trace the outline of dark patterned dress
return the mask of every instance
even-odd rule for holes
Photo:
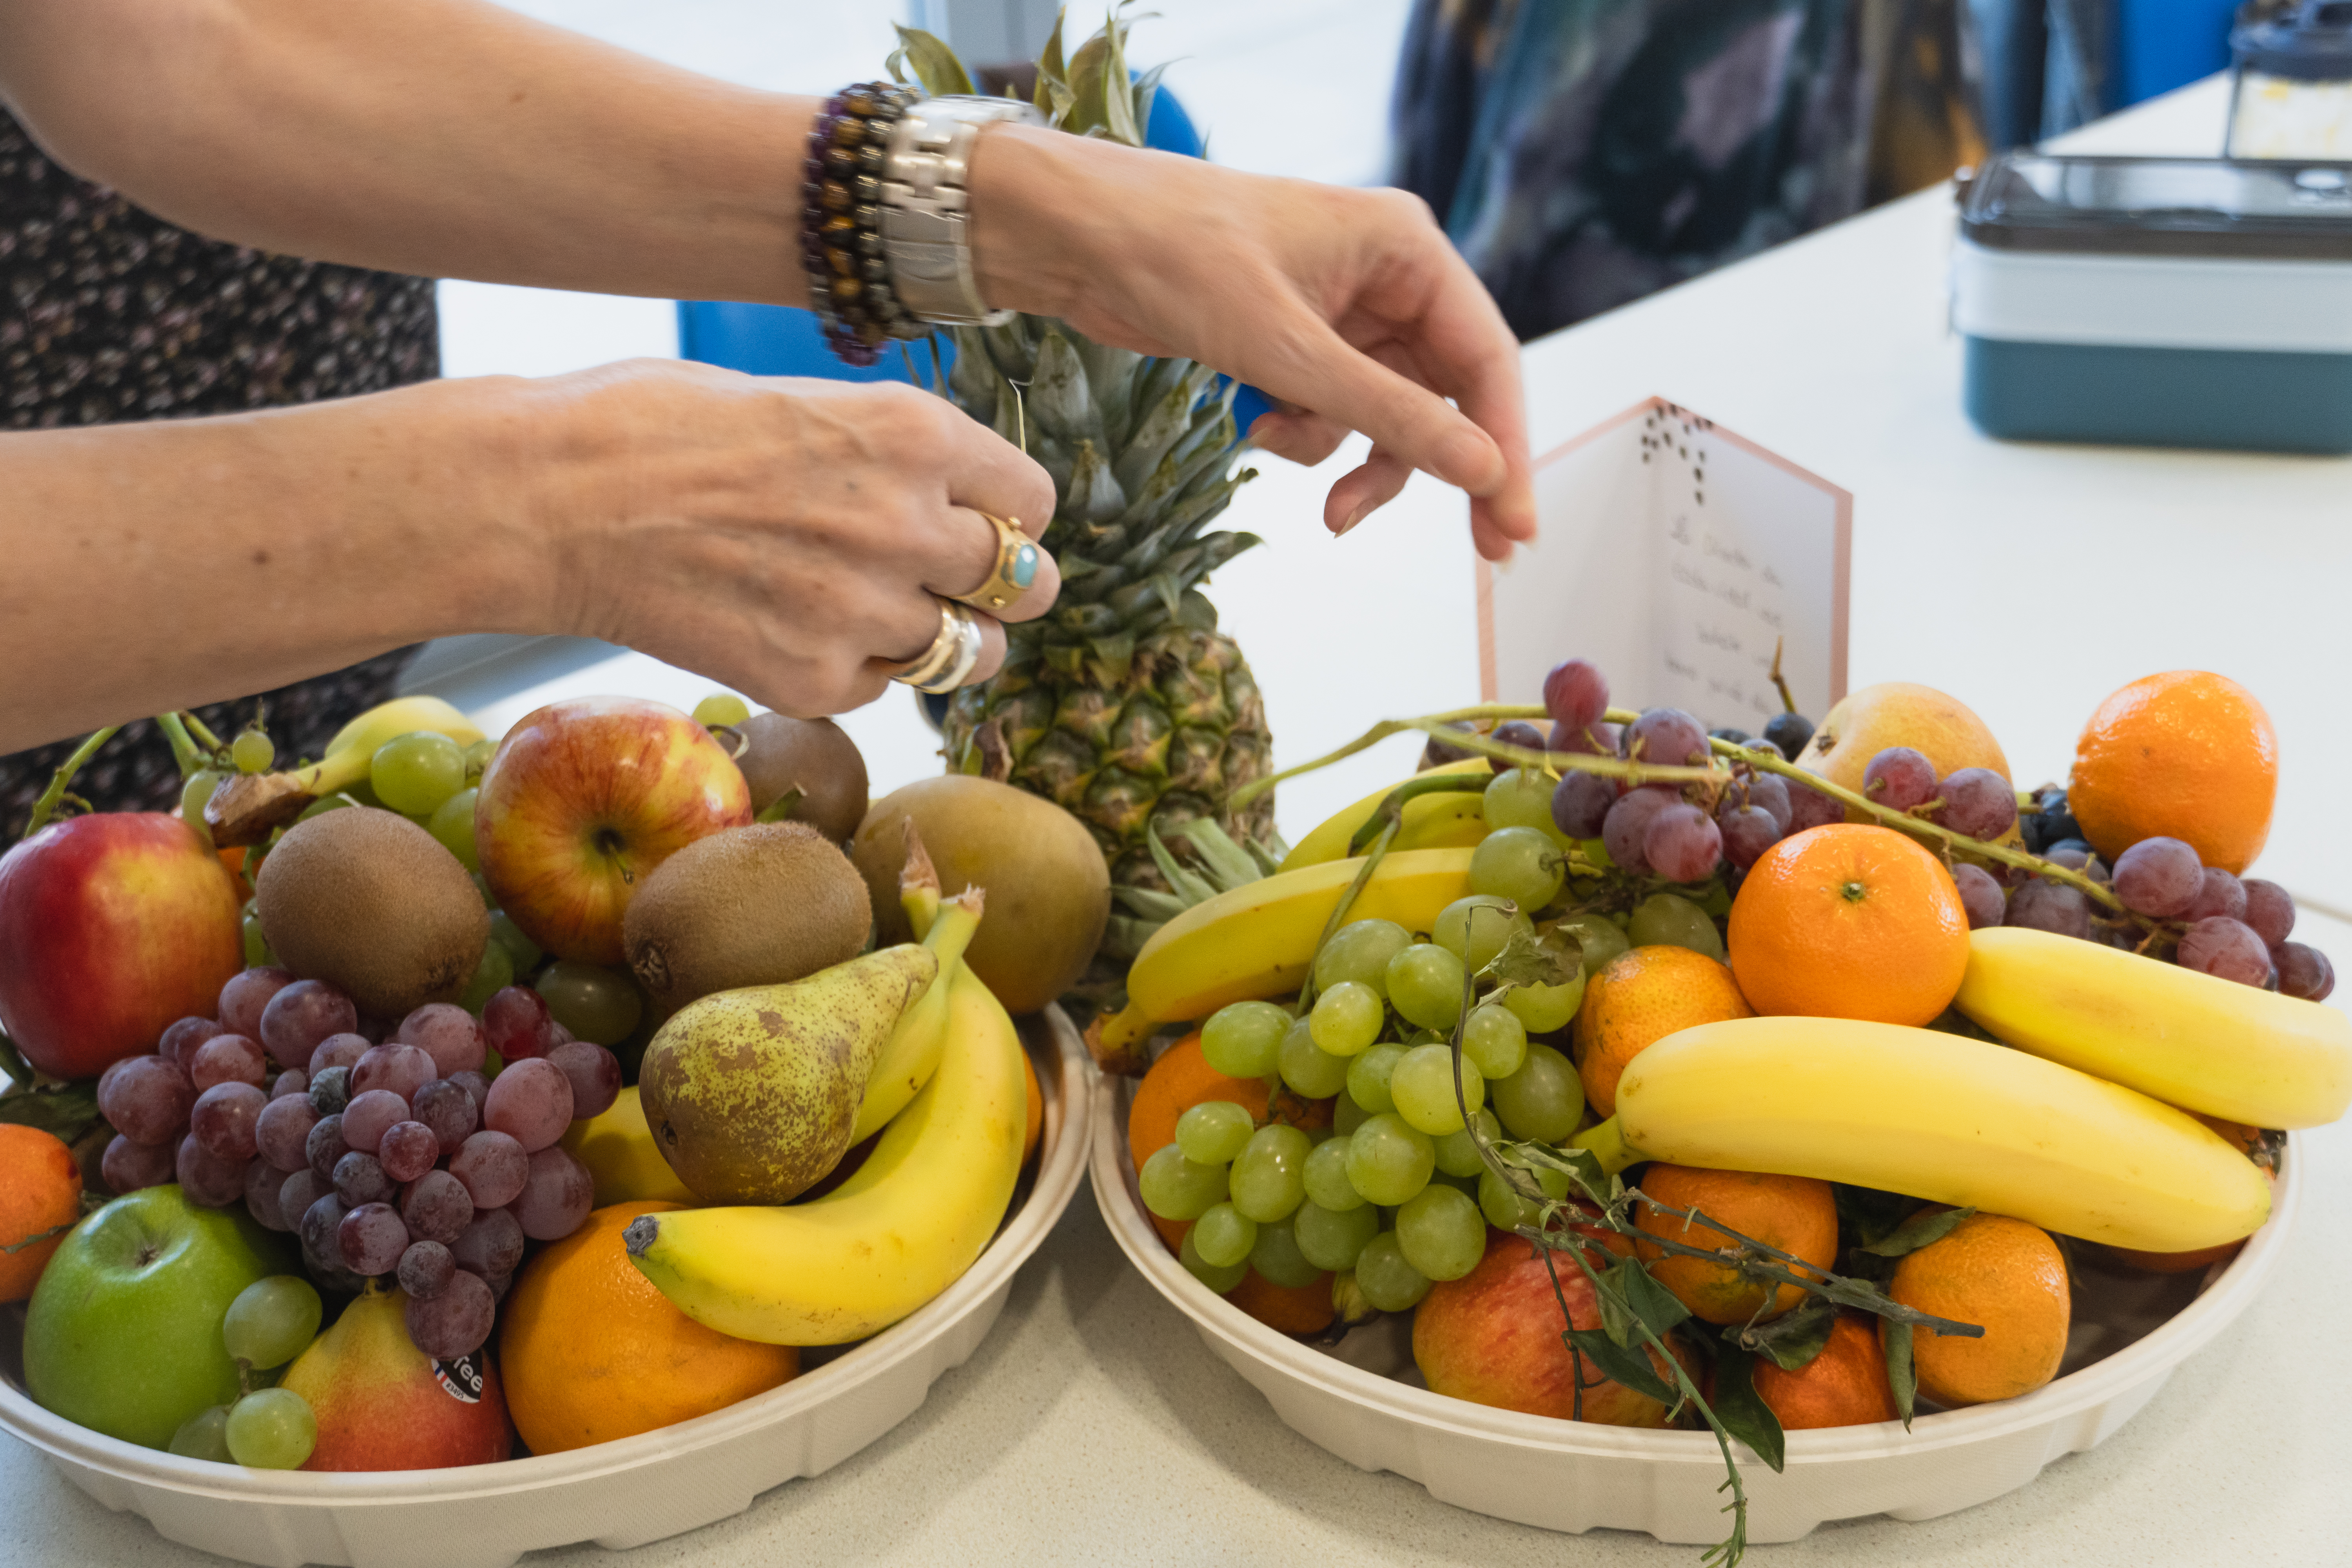
[[[0,113],[0,442],[9,432],[239,412],[381,391],[438,374],[434,281],[278,256],[199,238],[59,168],[5,111]],[[390,695],[406,650],[262,695],[280,758],[320,755],[327,739],[358,712]],[[171,809],[181,786],[168,747],[148,721],[131,722],[79,774],[73,790],[100,809]],[[0,758],[0,848],[15,836],[72,741]],[[255,714],[254,699],[196,710],[225,740]]]

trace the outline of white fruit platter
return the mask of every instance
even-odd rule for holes
[[[24,1394],[18,1356],[22,1310],[13,1310],[0,1336],[0,1426],[48,1456],[67,1478],[106,1507],[142,1514],[166,1538],[236,1560],[279,1568],[314,1563],[368,1568],[502,1568],[526,1552],[585,1541],[619,1550],[671,1536],[742,1512],[761,1491],[795,1478],[820,1474],[866,1447],[916,1411],[938,1377],[966,1362],[998,1319],[1017,1270],[1048,1235],[1077,1189],[1099,1104],[1086,1049],[1057,1009],[1047,1009],[1044,1025],[1023,1030],[1039,1064],[1045,1107],[1034,1180],[986,1251],[963,1277],[921,1310],[877,1336],[839,1352],[804,1352],[804,1373],[780,1387],[713,1414],[633,1437],[562,1453],[458,1469],[336,1474],[250,1470],[181,1458],[104,1436],[49,1414]]]
[[[1160,1238],[1140,1199],[1125,1135],[1133,1079],[1097,1081],[1090,1179],[1107,1225],[1132,1263],[1193,1325],[1206,1346],[1264,1394],[1286,1425],[1363,1470],[1390,1470],[1422,1484],[1437,1500],[1516,1522],[1576,1533],[1601,1527],[1643,1531],[1668,1543],[1715,1543],[1725,1532],[1722,1457],[1710,1432],[1594,1426],[1496,1409],[1429,1392],[1412,1362],[1409,1317],[1391,1314],[1358,1328],[1327,1351],[1263,1325],[1199,1283]],[[2060,1377],[2027,1395],[1992,1404],[1919,1415],[1908,1431],[1892,1423],[1789,1432],[1784,1471],[1776,1474],[1743,1447],[1735,1450],[1749,1500],[1748,1538],[1752,1543],[1796,1541],[1825,1521],[1881,1514],[1916,1521],[1961,1510],[2025,1486],[2053,1458],[2097,1446],[2148,1403],[2179,1363],[2220,1335],[2259,1295],[2286,1248],[2302,1195],[2300,1135],[2291,1137],[2269,1220],[2233,1258],[2201,1274],[2128,1274],[2085,1266],[2075,1269],[2073,1325]]]

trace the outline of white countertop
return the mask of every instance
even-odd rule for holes
[[[2309,897],[2352,909],[2352,849],[2336,808],[2352,747],[2330,676],[2352,556],[2352,461],[1996,445],[1973,434],[1958,412],[1958,348],[1941,328],[1949,195],[1930,192],[1548,340],[1528,352],[1538,450],[1653,393],[1699,411],[1855,493],[1852,683],[1914,678],[1958,693],[1990,720],[2022,775],[2062,774],[2079,721],[2110,689],[2144,672],[2190,665],[2224,669],[2257,691],[2277,720],[2286,767],[2267,871]],[[1562,1537],[1452,1510],[1397,1476],[1360,1472],[1293,1435],[1122,1259],[1084,1193],[1015,1288],[994,1335],[894,1434],[824,1476],[780,1487],[738,1518],[625,1555],[576,1547],[530,1560],[724,1568],[774,1563],[1234,1563],[1696,1564],[1699,1551],[1616,1533]],[[1912,1525],[1883,1518],[1827,1525],[1800,1543],[1751,1549],[1750,1563],[2102,1564],[2314,1563],[2352,1561],[2352,1431],[2338,1409],[2352,1375],[2340,1322],[2352,1286],[2352,1132],[2338,1126],[2304,1140],[2313,1182],[2296,1244],[2270,1294],[2098,1450],[2061,1459],[2022,1491],[1956,1515]],[[1385,715],[1428,711],[1475,697],[1469,573],[1457,500],[1426,484],[1340,543],[1318,537],[1317,500],[1325,477],[1273,465],[1232,516],[1276,542],[1222,574],[1214,594],[1265,688],[1282,760],[1311,756]],[[0,1477],[11,1510],[0,1562],[173,1567],[212,1561],[97,1507],[18,1444],[1,1443]],[[2200,151],[2218,142],[2219,98],[2210,83],[2090,132],[2102,150]],[[1406,741],[1285,794],[1292,833],[1410,763]],[[905,711],[859,716],[879,786],[929,769]],[[2352,971],[2352,927],[2308,912],[2300,931]],[[639,669],[652,695],[684,678]]]

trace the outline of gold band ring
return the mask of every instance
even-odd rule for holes
[[[891,679],[929,694],[941,694],[956,689],[969,679],[984,647],[979,620],[966,605],[934,595],[940,606],[941,626],[929,647],[908,663]]]
[[[1034,584],[1042,553],[1040,547],[1021,530],[1017,521],[980,513],[998,532],[998,554],[990,574],[975,590],[952,596],[960,602],[991,613],[999,612],[1015,601]]]

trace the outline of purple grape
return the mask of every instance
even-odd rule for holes
[[[331,1182],[334,1168],[342,1156],[351,1151],[341,1133],[341,1118],[339,1113],[323,1116],[311,1129],[306,1141],[306,1155],[310,1168],[323,1180]]]
[[[592,1042],[573,1041],[554,1047],[545,1059],[563,1072],[572,1089],[572,1120],[583,1121],[600,1114],[614,1103],[622,1086],[622,1070],[612,1050]]]
[[[325,1070],[331,1068],[352,1068],[371,1047],[371,1043],[361,1034],[346,1032],[329,1036],[315,1047],[307,1065],[307,1070],[314,1081]]]
[[[1668,785],[1647,785],[1632,791],[1621,797],[1606,813],[1601,834],[1605,851],[1616,866],[1632,875],[1645,875],[1651,870],[1644,853],[1647,831],[1654,816],[1681,801],[1678,788]]]
[[[2086,896],[2074,888],[2060,883],[2038,879],[2025,883],[2011,895],[2003,920],[2003,925],[2046,931],[2064,936],[2087,939],[2091,933],[2089,901]]]
[[[549,1051],[562,1045],[573,1043],[576,1037],[569,1029],[559,1021],[551,1021],[547,1042]]]
[[[1440,739],[1433,733],[1426,740],[1417,769],[1423,770],[1462,762],[1475,754]],[[1470,732],[1472,727],[1465,723],[1454,722],[1443,725],[1444,729]]]
[[[1696,765],[1706,763],[1710,752],[1706,731],[1696,719],[1683,710],[1668,708],[1655,708],[1644,710],[1633,723],[1625,728],[1622,743],[1625,755],[1637,760],[1664,765]]]
[[[2007,912],[2003,889],[1992,875],[1978,866],[1963,863],[1953,866],[1951,873],[1970,928],[1986,929],[2002,925]]]
[[[459,1269],[488,1279],[510,1273],[521,1258],[527,1240],[514,1215],[506,1208],[499,1207],[478,1212],[455,1242],[448,1244]]]
[[[1784,761],[1789,760],[1786,754],[1773,742],[1759,737],[1752,737],[1738,742],[1744,750],[1765,754]]]
[[[1780,833],[1784,835],[1790,830],[1793,818],[1793,807],[1788,784],[1778,775],[1749,772],[1727,796],[1727,803],[1743,804],[1761,808],[1774,818]]]
[[[440,1146],[431,1129],[419,1121],[409,1120],[397,1122],[383,1134],[377,1156],[387,1175],[397,1184],[415,1181],[432,1169],[440,1153]]]
[[[189,1077],[198,1093],[226,1082],[242,1082],[259,1089],[266,1080],[268,1059],[258,1045],[241,1036],[224,1034],[205,1041],[187,1056],[185,1066]]]
[[[404,1097],[385,1089],[370,1089],[353,1095],[342,1114],[342,1136],[349,1148],[371,1154],[377,1154],[382,1136],[393,1124],[410,1119],[410,1107]]]
[[[481,1110],[487,1100],[490,1079],[481,1071],[467,1071],[451,1075],[447,1081],[457,1084],[465,1090],[475,1104],[478,1122]]]
[[[1738,805],[1729,797],[1717,817],[1724,857],[1735,867],[1745,870],[1783,837],[1781,826],[1762,805]]]
[[[451,1004],[436,1003],[419,1007],[402,1021],[393,1039],[424,1048],[433,1059],[437,1079],[460,1071],[479,1070],[485,1063],[487,1047],[479,1023],[463,1008]]]
[[[2191,924],[2181,939],[2174,960],[2183,968],[2257,987],[2267,987],[2273,976],[2269,951],[2255,930],[2246,922],[2223,917],[2211,917]]]
[[[472,1273],[454,1275],[444,1289],[429,1298],[408,1297],[404,1315],[411,1341],[427,1356],[436,1360],[448,1360],[472,1352],[487,1342],[495,1320],[497,1301],[488,1286]]]
[[[308,1138],[321,1117],[306,1095],[269,1100],[257,1120],[255,1130],[257,1149],[265,1161],[280,1174],[308,1168]]]
[[[2206,868],[2202,874],[2199,893],[2182,919],[2191,921],[2214,916],[2242,920],[2247,912],[2248,900],[2243,886],[2234,875],[2220,868]]]
[[[331,1187],[306,1167],[284,1177],[278,1189],[278,1200],[281,1215],[289,1221],[288,1228],[299,1230],[303,1215],[322,1195],[331,1195]]]
[[[120,1133],[109,1142],[101,1157],[101,1176],[107,1187],[117,1195],[172,1182],[176,1176],[175,1151],[170,1143],[156,1145],[135,1142]]]
[[[2242,885],[2247,902],[2243,923],[2251,927],[2267,946],[2276,946],[2286,942],[2294,927],[2296,911],[2291,897],[2284,888],[2274,882],[2260,879],[2245,879]]]
[[[2014,826],[2018,816],[2016,793],[2011,783],[1997,773],[1986,768],[1965,768],[1948,775],[1936,790],[1945,804],[1934,813],[1933,820],[1956,832],[1983,842],[1998,839]]]
[[[419,1240],[412,1243],[401,1256],[396,1269],[399,1285],[411,1298],[421,1300],[434,1297],[447,1286],[457,1271],[454,1258],[446,1247],[438,1241]]]
[[[2127,909],[2153,918],[2172,919],[2185,916],[2199,900],[2204,886],[2204,868],[2194,847],[2177,838],[2156,837],[2137,842],[2119,855],[2114,868],[2113,889]]]
[[[314,1072],[307,1096],[314,1107],[322,1115],[339,1114],[347,1109],[352,1097],[349,1067],[334,1066]]]
[[[1845,821],[1846,808],[1842,803],[1808,784],[1785,780],[1791,812],[1787,830],[1791,834]]]
[[[336,1163],[331,1178],[338,1194],[347,1205],[355,1207],[364,1204],[387,1202],[394,1194],[395,1186],[375,1156],[355,1150],[345,1152]]]
[[[245,1173],[244,1195],[247,1206],[255,1220],[272,1231],[289,1232],[295,1227],[285,1219],[278,1197],[284,1176],[266,1160],[257,1159],[247,1163]]]
[[[572,1120],[572,1096],[570,1081],[562,1070],[542,1058],[529,1058],[509,1064],[491,1083],[482,1119],[488,1128],[509,1135],[527,1152],[537,1152],[557,1142]]]
[[[190,1201],[206,1207],[222,1207],[239,1200],[245,1193],[245,1161],[226,1159],[206,1149],[193,1133],[182,1139],[175,1153],[175,1172],[178,1182]]]
[[[513,1276],[510,1272],[488,1278],[486,1283],[492,1293],[494,1300],[502,1303],[512,1284]]]
[[[583,1222],[593,1206],[593,1182],[583,1164],[558,1146],[539,1150],[530,1156],[529,1179],[521,1194],[511,1206],[525,1236],[536,1240],[554,1240],[572,1234]]]
[[[442,1150],[455,1150],[478,1128],[478,1106],[465,1086],[450,1079],[437,1079],[418,1089],[411,1102],[414,1117],[430,1129]]]
[[[349,997],[334,987],[318,980],[298,980],[275,993],[261,1015],[259,1039],[274,1058],[286,1067],[307,1067],[318,1045],[331,1036],[352,1031],[358,1022],[357,1010]]]
[[[217,1159],[240,1165],[256,1155],[256,1124],[268,1100],[258,1088],[239,1081],[218,1084],[198,1095],[190,1114],[190,1134]]]
[[[1570,658],[1552,668],[1541,686],[1544,704],[1553,721],[1556,732],[1570,733],[1601,723],[1608,708],[1610,690],[1606,679],[1598,668],[1583,658]]]
[[[1655,873],[1677,883],[1695,883],[1711,876],[1721,858],[1722,837],[1717,824],[1698,806],[1677,803],[1656,813],[1648,823],[1643,838],[1643,857]]]
[[[362,1015],[353,1030],[372,1046],[386,1042],[395,1037],[400,1019],[396,1016]]]
[[[2334,981],[2332,963],[2323,952],[2304,943],[2289,942],[2278,945],[2273,952],[2282,994],[2314,1002],[2323,1001],[2333,992]]]
[[[499,1131],[482,1131],[468,1136],[449,1161],[449,1172],[466,1187],[478,1209],[498,1209],[513,1201],[521,1192],[529,1175],[529,1152],[514,1138]]]
[[[262,1038],[261,1021],[269,1001],[296,979],[289,970],[275,966],[257,966],[243,971],[226,983],[220,994],[217,1012],[222,1030],[258,1040]]]
[[[384,1203],[371,1201],[352,1207],[338,1226],[339,1252],[347,1268],[364,1277],[379,1277],[395,1270],[411,1240],[398,1213]]]
[[[1887,747],[1873,756],[1865,769],[1862,794],[1873,803],[1905,813],[1935,798],[1938,779],[1934,764],[1921,752],[1912,747]]]
[[[1558,752],[1610,756],[1622,756],[1622,727],[1615,723],[1600,722],[1571,732],[1555,732],[1550,749]]]
[[[1561,833],[1571,838],[1588,839],[1600,836],[1606,815],[1618,797],[1614,781],[1601,775],[1574,769],[1564,770],[1551,798],[1550,808],[1553,821]]]
[[[156,1053],[177,1064],[205,1040],[225,1032],[222,1026],[211,1019],[190,1016],[175,1021],[163,1032]]]
[[[394,1042],[370,1048],[352,1069],[352,1084],[355,1093],[373,1089],[388,1090],[404,1102],[423,1085],[440,1076],[430,1055],[418,1047]]]
[[[307,1097],[308,1086],[308,1073],[300,1068],[281,1070],[269,1085],[268,1092],[272,1100],[289,1097]]]
[[[343,1268],[341,1258],[340,1235],[341,1225],[348,1211],[335,1194],[329,1190],[321,1194],[305,1209],[296,1228],[307,1255],[339,1268]],[[281,1188],[281,1205],[285,1203],[287,1189]]]
[[[1801,754],[1813,737],[1815,728],[1811,721],[1801,714],[1785,711],[1774,716],[1763,728],[1762,738],[1773,743],[1786,759],[1793,761]]]
[[[474,1221],[477,1207],[462,1182],[447,1171],[430,1170],[409,1184],[401,1197],[401,1213],[413,1236],[446,1244],[454,1243]]]
[[[1531,723],[1522,721],[1510,721],[1498,725],[1491,736],[1495,741],[1532,752],[1544,752],[1548,748],[1548,738]],[[1498,773],[1509,771],[1518,764],[1502,758],[1490,756],[1487,760],[1492,772]]]
[[[511,985],[494,994],[485,1005],[481,1018],[486,1043],[505,1063],[542,1056],[551,1044],[549,1034],[552,1020],[543,999],[530,987]]]
[[[100,1077],[95,1100],[100,1114],[120,1133],[138,1143],[166,1146],[186,1124],[197,1093],[185,1074],[171,1060],[160,1054],[128,1058],[111,1064]]]
[[[2044,858],[2060,867],[2080,872],[2090,880],[2105,883],[2111,880],[2112,873],[2109,868],[2092,852],[2087,845],[2077,841],[2063,841],[2053,845],[2045,852]]]

